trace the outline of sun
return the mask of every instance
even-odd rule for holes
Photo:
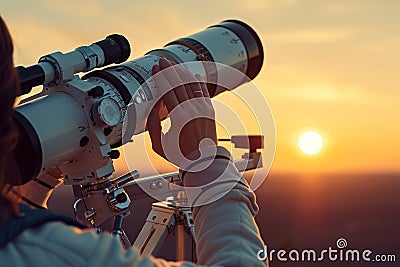
[[[305,132],[299,137],[298,144],[299,147],[302,152],[308,155],[314,155],[318,153],[321,149],[323,145],[323,141],[321,136],[318,132],[314,131],[308,131],[306,132]]]

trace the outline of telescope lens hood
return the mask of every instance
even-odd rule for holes
[[[257,76],[260,71],[263,64],[264,57],[263,48],[261,41],[259,37],[255,31],[247,24],[241,21],[232,19],[233,20],[225,20],[218,24],[210,27],[223,27],[228,29],[235,33],[242,41],[246,49],[248,57],[248,69],[245,74],[251,79],[253,79]]]
[[[24,184],[35,178],[39,174],[42,163],[42,153],[41,144],[38,135],[36,131],[30,122],[21,114],[17,111],[13,111],[13,116],[14,120],[16,123],[19,134],[19,137],[15,148],[14,149],[15,154],[15,158],[20,174],[20,180],[13,184],[13,181],[7,181],[11,185],[17,185]]]

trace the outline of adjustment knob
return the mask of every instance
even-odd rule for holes
[[[98,118],[102,124],[107,125],[111,127],[116,125],[120,123],[122,119],[122,112],[118,102],[111,98],[107,98],[100,99],[100,102],[96,104],[97,106],[97,110]]]
[[[110,150],[112,151],[108,152],[108,156],[109,155],[111,159],[118,159],[120,156],[120,152],[117,150]]]
[[[118,194],[115,199],[117,199],[115,200],[119,203],[125,203],[128,199],[128,198],[125,192],[121,192],[123,193]]]
[[[88,95],[94,98],[97,98],[103,96],[104,92],[104,90],[101,86],[97,86],[95,87],[88,92]]]

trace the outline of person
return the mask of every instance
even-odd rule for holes
[[[195,198],[204,200],[204,204],[193,205],[193,213],[195,228],[195,237],[198,263],[184,262],[169,262],[163,259],[141,256],[135,247],[124,249],[117,238],[106,233],[98,234],[89,229],[82,229],[67,220],[45,220],[14,235],[0,247],[0,266],[143,266],[179,266],[183,267],[206,266],[264,266],[269,263],[257,259],[257,252],[264,249],[264,244],[260,237],[254,218],[258,210],[254,193],[250,190],[246,182],[235,169],[228,151],[217,145],[215,122],[212,118],[196,118],[183,127],[181,136],[172,130],[169,137],[162,135],[160,121],[155,111],[150,114],[147,127],[149,131],[153,148],[160,155],[167,158],[168,153],[162,142],[163,138],[178,138],[181,145],[180,152],[186,157],[200,163],[202,159],[199,155],[201,140],[208,140],[206,148],[212,147],[219,156],[214,158],[207,167],[195,172],[189,167],[181,171],[184,185],[189,187],[207,184],[210,194]],[[43,173],[29,183],[16,187],[7,186],[9,179],[17,180],[19,174],[13,155],[13,148],[17,142],[18,131],[12,120],[13,107],[19,88],[19,84],[12,57],[13,46],[9,32],[2,18],[0,17],[0,191],[0,236],[10,236],[10,232],[15,232],[19,219],[33,216],[35,208],[46,208],[46,202],[52,191],[62,183],[62,174],[56,169]],[[205,106],[203,111],[212,116],[213,110],[207,90],[202,82],[179,85],[164,96],[163,100],[169,111],[177,110],[177,114],[193,113],[199,115],[195,104],[182,105],[182,108],[175,108],[191,99],[199,98]],[[174,66],[167,60],[162,59],[152,69],[158,88],[165,83],[170,84],[193,78],[190,73],[180,68],[167,72],[163,71]],[[218,185],[213,185],[213,180],[222,175],[225,181],[235,181],[228,191],[213,199],[218,193]],[[47,216],[48,211],[42,211],[40,218]],[[173,121],[170,129],[175,128]]]

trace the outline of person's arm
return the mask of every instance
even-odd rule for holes
[[[195,237],[199,264],[223,266],[265,266],[266,262],[260,261],[257,256],[258,251],[263,250],[264,245],[254,218],[258,211],[254,194],[248,187],[247,183],[240,175],[232,162],[230,153],[226,149],[217,146],[216,127],[214,117],[214,111],[207,88],[203,82],[199,81],[199,76],[194,77],[191,73],[178,65],[174,65],[162,58],[153,68],[153,75],[158,88],[166,92],[162,99],[170,113],[171,123],[171,128],[166,134],[162,133],[157,107],[153,110],[149,117],[148,128],[154,150],[169,161],[179,166],[189,203],[194,207]]]
[[[231,161],[222,157],[216,160],[206,169],[200,172],[186,174],[184,180],[185,186],[198,186],[203,183],[207,183],[207,186],[200,196],[195,196],[197,199],[193,212],[195,227],[196,245],[199,264],[210,266],[265,266],[266,262],[260,261],[257,256],[257,252],[264,249],[263,241],[261,240],[258,228],[253,218],[257,214],[258,210],[254,193],[250,191],[246,181],[242,179]],[[218,148],[218,154],[228,156],[229,152],[222,148]],[[219,182],[208,182],[214,178]],[[210,203],[204,205],[201,203]]]

